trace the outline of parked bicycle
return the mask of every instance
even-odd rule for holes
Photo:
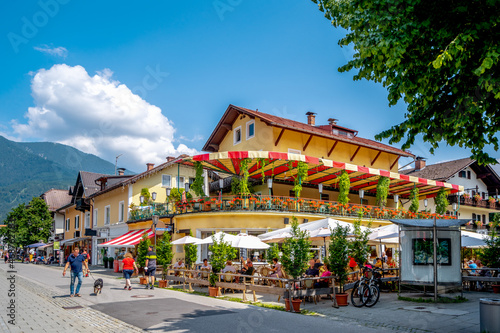
[[[364,306],[371,307],[375,305],[378,301],[380,296],[380,291],[379,286],[381,283],[381,279],[380,269],[372,269],[365,266],[362,269],[362,274],[360,280],[356,282],[351,293],[351,303],[356,307],[360,307]]]

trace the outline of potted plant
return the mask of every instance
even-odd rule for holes
[[[209,251],[212,252],[211,261],[212,271],[209,277],[209,296],[219,296],[219,289],[217,286],[218,277],[217,273],[219,273],[225,266],[225,264],[229,256],[233,251],[232,246],[228,243],[224,241],[223,236],[219,239],[212,235],[213,244],[209,247]]]
[[[308,261],[312,258],[312,254],[310,252],[311,243],[307,231],[299,229],[297,218],[293,216],[291,226],[290,237],[286,238],[283,244],[282,249],[283,256],[281,258],[282,266],[286,273],[294,279],[296,279],[303,275],[307,269]],[[291,300],[294,312],[300,312],[300,307],[301,299],[293,299]],[[293,288],[294,284],[293,282],[288,286]],[[288,295],[292,295],[290,290]]]
[[[103,260],[103,262],[104,268],[108,268],[108,257],[106,256],[104,256],[102,260]]]
[[[159,280],[159,287],[164,288],[168,287],[168,282],[166,279],[166,273],[168,268],[171,264],[173,257],[172,245],[170,241],[170,233],[164,233],[162,238],[158,241],[156,250],[157,256],[157,263],[162,266],[162,280]]]
[[[191,269],[193,264],[196,262],[197,256],[197,245],[193,244],[186,244],[184,245],[185,259],[185,264],[188,269]],[[193,235],[191,231],[190,231],[189,235],[192,237]]]
[[[336,276],[339,282],[339,293],[336,293],[337,304],[340,306],[348,306],[347,298],[348,294],[344,292],[343,288],[348,276],[346,269],[349,263],[349,242],[347,239],[350,229],[348,226],[342,226],[337,224],[335,228],[331,229],[330,242],[329,247],[328,266],[331,270],[332,274]]]

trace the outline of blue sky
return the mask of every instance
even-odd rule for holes
[[[0,6],[0,51],[4,65],[0,85],[0,134],[17,141],[53,141],[68,144],[113,162],[116,155],[123,153],[119,165],[135,171],[143,171],[146,162],[160,163],[166,156],[199,152],[229,103],[305,122],[305,111],[317,112],[316,124],[326,124],[326,119],[333,117],[339,119],[339,124],[358,130],[360,136],[373,139],[375,134],[404,119],[405,104],[389,108],[386,90],[378,83],[351,80],[354,73],[340,73],[336,70],[349,59],[353,52],[339,47],[336,42],[344,35],[342,30],[333,28],[314,3],[307,0],[273,1],[253,0],[177,1],[156,2],[43,0],[39,2],[3,2]],[[469,156],[468,151],[443,146],[433,157],[428,151],[429,145],[420,142],[410,149],[415,154],[427,157],[430,163]]]

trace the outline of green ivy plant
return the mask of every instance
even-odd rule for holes
[[[338,202],[342,204],[348,204],[349,200],[348,196],[350,187],[350,179],[347,172],[344,169],[339,177],[339,191]]]
[[[300,196],[302,189],[302,183],[306,181],[308,176],[308,166],[305,162],[299,161],[297,165],[297,172],[294,178],[294,185],[293,190],[295,193],[296,198],[297,197],[301,197]],[[292,166],[290,162],[289,167]]]
[[[140,195],[144,197],[144,200],[142,204],[141,202],[141,206],[147,206],[149,203],[151,196],[151,195],[148,188],[142,188],[141,191]]]
[[[447,200],[448,195],[445,189],[441,188],[434,199],[435,203],[435,213],[441,215],[445,213],[447,208],[449,204],[448,199]]]
[[[292,217],[290,236],[285,239],[282,248],[283,255],[281,259],[283,268],[288,275],[294,278],[297,278],[304,274],[308,266],[308,261],[312,258],[312,254],[310,252],[311,242],[307,231],[299,229],[298,221],[296,217]]]
[[[331,230],[329,249],[329,255],[327,259],[329,269],[330,269],[333,274],[338,277],[341,290],[340,291],[342,294],[344,283],[346,282],[348,274],[346,268],[349,263],[349,242],[347,238],[349,234],[349,227],[337,224],[337,226]]]
[[[410,192],[410,200],[411,204],[408,210],[414,213],[415,213],[418,211],[419,207],[419,189],[416,187],[414,187]]]
[[[249,174],[248,170],[249,168],[249,164],[251,160],[246,158],[246,159],[241,160],[240,166],[240,170],[242,174],[242,177],[240,181],[240,193],[243,194],[250,194],[250,192],[248,182]]]
[[[260,158],[257,160],[260,167],[262,182],[263,185],[265,182],[265,167],[267,163],[268,165],[268,159],[262,158]]]
[[[192,189],[195,194],[195,195],[199,197],[201,196],[205,196],[205,194],[203,190],[204,181],[203,174],[203,167],[201,162],[197,161],[194,163],[195,173],[195,179],[191,186],[191,191]]]
[[[387,199],[390,182],[390,178],[386,177],[383,176],[379,178],[376,190],[376,199],[377,203],[381,208],[385,207],[387,203]]]

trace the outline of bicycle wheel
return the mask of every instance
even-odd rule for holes
[[[369,290],[370,288],[370,295],[366,301],[365,306],[370,307],[374,306],[378,301],[380,296],[380,289],[375,285],[370,285]]]
[[[356,307],[361,307],[365,305],[370,296],[370,289],[367,284],[363,282],[363,283],[360,284],[358,280],[354,286],[351,293],[351,303]]]

